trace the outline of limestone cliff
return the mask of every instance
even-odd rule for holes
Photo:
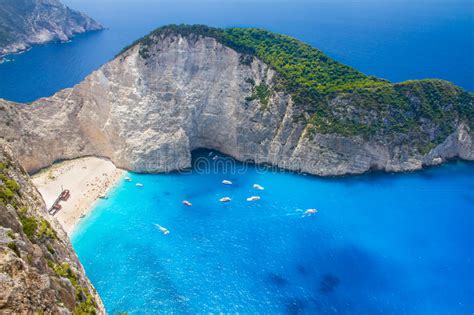
[[[74,252],[66,234],[54,218],[46,213],[44,202],[24,170],[14,158],[11,151],[1,142],[0,145],[0,314],[31,314],[35,313],[64,314],[74,313],[83,314],[104,313],[104,309],[101,301],[86,276],[83,269]]]
[[[417,82],[396,85],[350,72],[350,76],[373,82],[375,87],[324,94],[324,104],[311,107],[301,101],[302,96],[282,87],[282,74],[255,55],[245,53],[216,36],[171,30],[166,32],[155,32],[132,46],[74,87],[27,105],[0,101],[0,135],[10,142],[23,166],[31,172],[52,164],[57,160],[89,155],[108,157],[119,167],[141,172],[158,172],[190,167],[191,150],[199,148],[215,149],[239,159],[276,165],[283,168],[321,175],[357,174],[373,169],[400,171],[420,169],[424,165],[438,164],[450,158],[474,159],[472,116],[474,96],[444,81]],[[442,91],[450,97],[436,98],[437,91]],[[329,64],[328,74],[340,65]],[[324,62],[320,68],[327,65],[328,60],[321,57]],[[432,94],[434,101],[427,100]]]
[[[0,56],[25,50],[36,44],[40,44],[55,40],[67,41],[75,34],[102,29],[101,25],[83,13],[73,10],[63,4],[58,0],[0,0]]]

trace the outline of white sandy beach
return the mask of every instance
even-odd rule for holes
[[[55,216],[69,235],[72,232],[74,227],[81,217],[91,210],[94,203],[101,194],[107,194],[108,190],[116,184],[123,176],[126,171],[116,168],[111,161],[95,157],[86,157],[56,164],[32,176],[32,180],[42,195],[48,209],[51,207],[56,199],[63,190],[68,189],[71,194],[70,198],[66,201],[60,201],[62,208]]]

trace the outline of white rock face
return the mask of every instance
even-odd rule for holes
[[[321,175],[357,174],[373,169],[392,171],[416,170],[425,165],[438,164],[436,158],[446,159],[458,156],[464,159],[474,159],[472,133],[467,126],[460,124],[458,130],[426,156],[409,153],[413,151],[393,143],[367,142],[360,138],[326,134],[306,135],[305,126],[293,119],[293,105],[291,97],[274,92],[265,110],[258,100],[246,101],[252,90],[251,78],[257,84],[264,82],[271,86],[274,71],[255,58],[250,66],[242,63],[238,53],[210,38],[174,35],[159,39],[158,44],[152,47],[145,59],[140,54],[140,46],[134,47],[93,73],[73,88],[64,90],[49,98],[41,99],[29,105],[0,101],[1,136],[11,143],[24,167],[31,173],[58,160],[91,155],[107,157],[120,167],[140,172],[161,172],[190,167],[191,151],[198,148],[215,149],[241,160],[272,164],[283,168]]]

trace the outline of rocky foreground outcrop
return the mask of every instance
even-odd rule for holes
[[[36,44],[41,44],[55,40],[66,41],[76,34],[103,29],[102,25],[92,19],[83,13],[71,9],[63,4],[58,0],[5,0],[0,2],[0,57],[7,54],[14,53],[26,50]]]
[[[78,314],[100,314],[105,312],[101,301],[87,278],[66,234],[56,220],[46,213],[45,206],[41,196],[31,182],[28,175],[12,155],[11,150],[0,142],[0,314],[31,314],[35,313],[60,314],[68,314],[74,312]]]
[[[450,93],[447,101],[437,100],[434,118],[449,110],[453,117],[443,122],[428,119],[416,113],[427,109],[423,100],[426,96],[412,85],[395,87],[404,93],[406,114],[418,118],[407,121],[414,126],[402,126],[398,132],[377,132],[381,130],[396,130],[396,122],[391,122],[392,117],[400,116],[390,100],[363,107],[358,104],[367,101],[355,93],[339,93],[326,103],[336,121],[350,118],[357,121],[357,126],[370,126],[376,132],[365,135],[331,131],[327,122],[324,131],[316,122],[321,117],[295,103],[293,96],[277,86],[279,73],[258,58],[238,52],[215,38],[199,34],[170,31],[156,33],[135,44],[74,87],[27,105],[0,100],[0,135],[10,143],[23,166],[31,173],[59,160],[91,155],[110,158],[118,167],[140,172],[159,172],[190,167],[191,151],[198,148],[206,148],[218,150],[239,160],[273,164],[283,168],[321,175],[357,174],[373,169],[392,171],[416,170],[425,165],[438,164],[450,158],[474,159],[472,119],[466,119],[453,108],[460,98],[468,112],[473,110],[473,95],[442,81],[428,82],[428,91],[442,89]],[[262,85],[272,92],[262,98],[255,96]],[[438,140],[426,147],[424,137]],[[382,112],[390,118],[380,118]],[[440,130],[449,130],[444,135]]]

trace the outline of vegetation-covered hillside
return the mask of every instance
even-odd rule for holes
[[[242,54],[241,63],[248,64],[256,57],[274,68],[279,75],[272,86],[255,86],[254,91],[259,92],[249,96],[247,100],[259,99],[264,109],[272,93],[281,91],[291,95],[300,112],[294,119],[309,124],[309,134],[320,133],[334,133],[374,139],[391,137],[400,139],[405,142],[414,142],[420,153],[425,153],[445,139],[464,120],[472,129],[474,122],[474,95],[448,82],[440,80],[425,80],[409,81],[395,84],[388,81],[364,74],[350,67],[335,61],[316,48],[290,37],[252,28],[237,28],[221,29],[200,25],[169,25],[157,29],[125,49],[140,43],[140,54],[145,60],[148,56],[148,46],[166,35],[179,34],[183,36],[200,36],[211,37]]]

